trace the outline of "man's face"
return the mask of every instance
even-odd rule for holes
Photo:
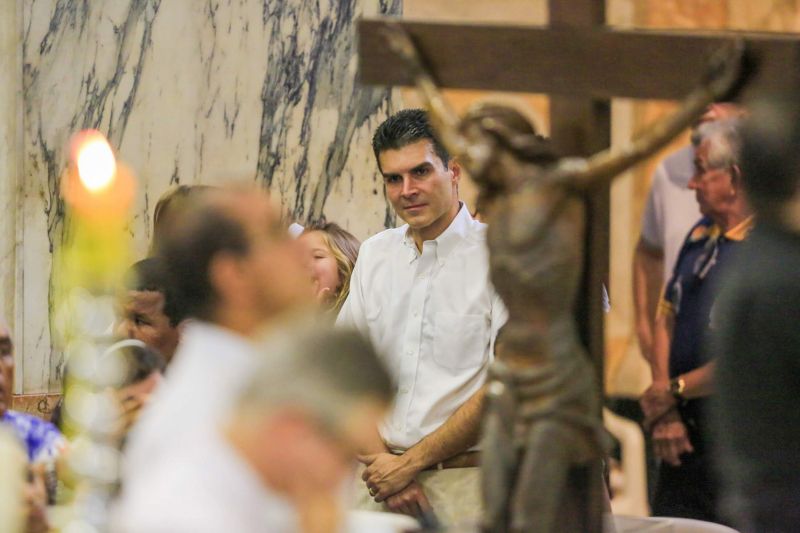
[[[292,485],[295,493],[312,492],[334,494],[341,490],[342,483],[352,475],[357,454],[370,449],[376,449],[382,444],[377,429],[386,412],[386,405],[373,400],[365,400],[352,407],[342,425],[334,428],[322,423],[314,416],[298,408],[276,409],[270,416],[263,418],[263,424],[247,422],[248,428],[256,428],[255,439],[257,443],[270,442],[267,446],[257,446],[258,454],[254,464],[268,480],[272,475],[289,482],[283,486]]]
[[[180,337],[178,328],[171,325],[169,318],[164,313],[165,299],[163,293],[156,291],[128,291],[121,297],[119,322],[117,328],[117,334],[122,337],[139,340],[163,355],[167,362],[171,360],[176,350]]]
[[[708,159],[710,142],[706,140],[702,142],[695,152],[695,172],[688,185],[691,190],[695,190],[697,200],[701,213],[714,219],[724,216],[728,211],[732,202],[735,198],[735,192],[730,167],[714,168],[710,167]]]
[[[14,367],[13,345],[8,328],[0,322],[0,417],[4,416],[7,410],[11,409],[11,403],[13,391]]]
[[[444,231],[451,220],[448,215],[454,210],[457,200],[457,185],[461,170],[453,160],[446,166],[435,152],[432,142],[428,140],[421,140],[396,150],[385,150],[379,154],[379,161],[388,197],[395,211],[413,230],[429,234],[429,238],[434,238]]]

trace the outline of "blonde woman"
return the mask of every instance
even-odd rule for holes
[[[321,221],[307,225],[298,240],[306,250],[308,265],[317,296],[325,309],[330,311],[335,317],[349,294],[350,279],[357,257],[360,244],[359,240],[335,223]]]

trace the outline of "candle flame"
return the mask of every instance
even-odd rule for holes
[[[115,178],[117,167],[113,151],[107,140],[100,134],[89,138],[78,148],[76,161],[80,180],[89,192],[98,193],[109,187]]]

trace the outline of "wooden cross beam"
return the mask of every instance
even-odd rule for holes
[[[424,54],[428,66],[441,87],[544,93],[552,95],[550,107],[551,137],[561,155],[589,155],[610,145],[610,98],[617,97],[648,99],[681,99],[697,85],[706,68],[709,55],[734,38],[743,37],[760,67],[743,94],[786,87],[800,77],[800,34],[717,32],[681,32],[617,30],[605,27],[605,2],[596,0],[549,0],[550,25],[546,27],[519,27],[504,25],[466,25],[413,22],[401,23]],[[609,189],[605,188],[588,197],[588,224],[584,286],[575,310],[583,339],[596,363],[601,379],[604,348],[604,328],[602,304],[602,283],[608,284],[609,256]],[[406,64],[387,47],[380,20],[361,20],[359,27],[360,76],[363,83],[382,85],[414,85]]]
[[[759,72],[748,84],[745,94],[755,91],[787,87],[790,71],[796,70],[800,35],[783,33],[642,31],[597,28],[581,29],[577,26],[523,27],[505,26],[461,25],[438,23],[407,22],[401,24],[424,53],[428,65],[442,87],[544,93],[570,97],[608,99],[615,97],[676,100],[681,99],[695,87],[706,68],[709,55],[723,44],[737,37],[744,38],[760,63]],[[385,24],[379,20],[361,20],[360,25],[360,73],[363,84],[412,85],[413,81],[406,65],[388,48],[379,30]]]

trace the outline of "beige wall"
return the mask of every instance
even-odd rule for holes
[[[631,284],[631,264],[633,251],[639,236],[641,218],[652,172],[660,157],[688,141],[686,134],[656,156],[618,179],[612,187],[610,290],[612,309],[606,320],[606,389],[611,394],[635,396],[648,384],[649,370],[640,354],[633,326],[633,310]],[[623,28],[681,29],[731,29],[777,31],[800,31],[800,0],[608,0],[607,5],[607,20],[610,25]],[[497,0],[490,2],[479,0],[405,0],[405,17],[425,20],[487,22],[539,25],[547,22],[547,0]],[[615,100],[612,107],[612,143],[625,143],[659,117],[675,108],[675,104],[670,102]],[[548,128],[547,97],[542,95],[515,95],[514,97],[535,111],[545,132]],[[447,91],[453,104],[459,110],[488,94],[476,91]],[[409,91],[403,91],[406,104],[415,103],[415,96]],[[472,199],[473,189],[468,184],[465,188],[468,202]]]

